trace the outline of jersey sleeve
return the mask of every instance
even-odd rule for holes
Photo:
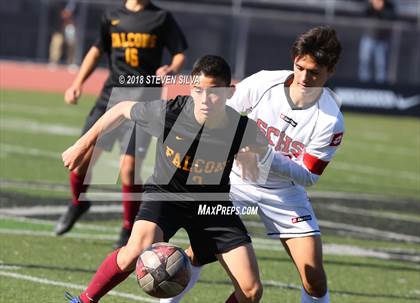
[[[108,53],[110,53],[111,49],[111,45],[110,26],[110,18],[108,17],[108,13],[104,13],[102,16],[101,21],[99,32],[99,35],[95,42],[93,46],[97,47],[99,49],[103,52]]]
[[[131,120],[135,121],[137,125],[153,136],[158,137],[163,133],[166,108],[168,101],[164,100],[155,100],[153,101],[138,102],[132,107],[130,115]]]
[[[239,83],[235,87],[235,91],[232,97],[227,100],[226,104],[236,110],[237,112],[247,114],[252,108],[253,102],[257,97],[257,93],[252,84],[253,80],[253,76],[249,76],[251,77],[246,78]]]
[[[169,51],[172,56],[178,53],[180,53],[186,50],[188,46],[184,35],[171,13],[168,12],[165,22],[164,27],[164,41],[165,45]]]
[[[313,134],[313,138],[306,148],[302,156],[298,159],[293,159],[272,149],[268,152],[263,162],[259,165],[261,171],[270,171],[270,173],[278,174],[284,177],[288,178],[294,182],[303,186],[310,186],[315,184],[319,179],[324,170],[333,157],[343,137],[344,131],[342,116],[340,115],[334,123],[327,123],[325,127],[319,130]]]
[[[302,161],[304,166],[311,172],[318,175],[321,175],[328,164],[332,159],[341,143],[344,133],[344,126],[342,117],[341,112],[337,117],[335,122],[321,129],[313,134],[313,138],[307,146],[303,155]]]
[[[276,70],[270,71],[266,70],[262,70],[244,79],[236,85],[235,93],[231,98],[227,100],[227,105],[233,108],[237,111],[241,113],[249,114],[258,104],[264,93],[274,86],[278,85],[284,82],[287,78],[292,72],[285,70]]]

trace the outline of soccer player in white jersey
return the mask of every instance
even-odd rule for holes
[[[260,176],[258,182],[253,182],[241,171],[240,164],[231,172],[231,197],[235,204],[241,206],[258,205],[260,217],[266,228],[268,236],[279,239],[295,264],[302,282],[301,303],[317,302],[322,303],[330,302],[326,276],[323,265],[322,246],[319,227],[305,188],[315,184],[332,158],[341,142],[344,131],[343,120],[336,95],[324,85],[334,72],[341,52],[341,46],[334,29],[326,26],[320,26],[309,30],[298,37],[292,47],[293,71],[261,71],[245,79],[237,85],[236,92],[227,104],[238,111],[247,113],[249,118],[254,119],[267,137],[273,149],[258,165]],[[193,276],[187,290],[197,281],[201,267],[193,266]],[[247,152],[240,157],[243,163],[253,163],[254,154]],[[185,292],[173,299],[160,300],[162,302],[179,302]],[[265,170],[268,174],[262,183],[261,176]],[[270,172],[263,162],[271,163]]]

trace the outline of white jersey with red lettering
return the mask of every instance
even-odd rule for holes
[[[261,71],[245,79],[237,85],[236,91],[232,98],[228,100],[227,105],[238,111],[247,113],[248,117],[256,121],[259,127],[263,131],[276,154],[276,160],[281,162],[277,167],[281,170],[275,173],[270,172],[265,183],[252,184],[240,178],[240,169],[234,165],[231,175],[231,195],[234,202],[249,200],[247,204],[258,202],[261,211],[267,214],[260,214],[267,228],[268,234],[285,236],[317,234],[319,231],[313,211],[306,193],[305,187],[316,183],[325,168],[331,160],[341,142],[344,131],[343,117],[340,111],[337,97],[329,88],[323,88],[320,96],[316,103],[306,108],[297,108],[289,98],[284,84],[293,75],[293,71]],[[298,227],[296,223],[301,223],[302,228]],[[271,217],[265,220],[265,216]]]

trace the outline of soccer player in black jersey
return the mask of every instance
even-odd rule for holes
[[[267,149],[267,140],[259,130],[255,122],[240,114],[225,105],[226,100],[234,91],[230,86],[231,76],[229,65],[221,57],[208,55],[199,59],[193,67],[192,75],[198,77],[191,88],[191,96],[179,96],[167,102],[163,100],[144,102],[123,101],[118,104],[100,118],[94,126],[71,147],[63,153],[63,164],[71,170],[78,166],[84,154],[96,141],[100,132],[107,131],[125,119],[130,119],[158,138],[154,173],[145,186],[144,198],[135,222],[133,230],[127,245],[109,255],[103,262],[86,290],[78,297],[71,298],[70,302],[97,302],[109,291],[128,277],[134,269],[136,260],[142,251],[153,243],[168,240],[182,227],[187,231],[194,254],[201,264],[213,262],[215,254],[228,273],[235,287],[235,291],[225,302],[259,302],[262,295],[262,286],[260,281],[256,259],[247,231],[237,214],[227,211],[212,215],[207,214],[201,215],[199,211],[204,205],[226,210],[231,209],[232,204],[229,200],[229,176],[235,155],[244,148],[250,148],[264,155]]]
[[[163,76],[169,73],[177,73],[183,65],[185,58],[183,53],[187,46],[182,32],[170,13],[157,7],[148,0],[127,0],[121,8],[106,12],[102,18],[99,38],[88,52],[72,85],[65,91],[65,101],[69,104],[76,104],[81,92],[83,84],[94,70],[101,56],[104,55],[108,58],[110,74],[104,85],[100,96],[97,100],[86,121],[82,134],[86,133],[110,106],[109,101],[113,87],[127,85],[127,78],[137,79],[151,75]],[[115,246],[120,247],[126,243],[131,232],[140,202],[130,198],[130,193],[142,191],[141,180],[135,180],[134,165],[136,161],[136,168],[140,168],[150,142],[150,135],[141,129],[137,129],[137,134],[132,133],[118,136],[125,142],[129,142],[128,146],[121,146],[121,168],[120,172],[123,196],[123,213],[124,221],[120,236]],[[69,231],[80,216],[90,208],[90,201],[79,201],[79,195],[87,190],[88,177],[86,178],[89,164],[95,161],[102,150],[110,150],[118,134],[109,140],[103,140],[97,144],[93,157],[93,148],[87,150],[84,159],[77,168],[70,173],[70,183],[73,199],[66,212],[61,217],[55,229],[56,235],[61,235]],[[172,56],[172,64],[161,66],[163,48],[167,48]],[[146,86],[145,82],[136,81],[135,86]]]

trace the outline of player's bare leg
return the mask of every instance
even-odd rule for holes
[[[258,266],[255,254],[251,244],[247,244],[231,250],[229,252],[218,255],[219,261],[229,275],[235,288],[235,291],[230,298],[225,302],[234,303],[250,303],[259,302],[262,296],[263,288],[260,279]]]
[[[120,167],[120,175],[122,186],[123,202],[122,200],[123,208],[123,223],[119,238],[114,245],[114,248],[122,247],[126,244],[131,233],[133,226],[141,201],[140,196],[143,189],[141,178],[135,179],[135,170],[140,171],[144,159],[137,157],[136,159],[133,155],[125,154],[121,156]]]
[[[117,259],[117,263],[119,268],[123,271],[131,271],[135,269],[135,265],[137,260],[139,256],[143,250],[149,247],[154,243],[161,242],[163,241],[163,232],[157,224],[149,221],[139,220],[135,222],[132,233],[128,241],[126,246],[121,247],[118,254]]]
[[[69,206],[67,210],[60,218],[55,228],[56,235],[62,235],[67,232],[71,230],[76,221],[86,212],[87,212],[91,205],[89,201],[79,201],[79,197],[81,193],[85,193],[87,191],[89,184],[88,185],[90,176],[86,176],[89,166],[93,165],[99,157],[102,152],[102,150],[93,146],[92,146],[84,156],[82,162],[77,168],[70,172],[70,185],[73,198],[72,197],[72,202]]]
[[[283,239],[281,240],[286,250],[293,260],[300,275],[304,291],[302,291],[302,302],[329,302],[329,296],[327,286],[327,278],[323,266],[322,244],[320,236],[311,236],[307,237]],[[315,297],[318,301],[313,301]]]
[[[159,226],[155,223],[143,220],[139,220],[134,224],[133,231],[126,246],[116,250],[106,257],[96,272],[87,288],[77,299],[84,303],[98,302],[102,297],[127,278],[133,271],[137,260],[142,251],[152,245],[152,243],[163,241],[163,233]]]

